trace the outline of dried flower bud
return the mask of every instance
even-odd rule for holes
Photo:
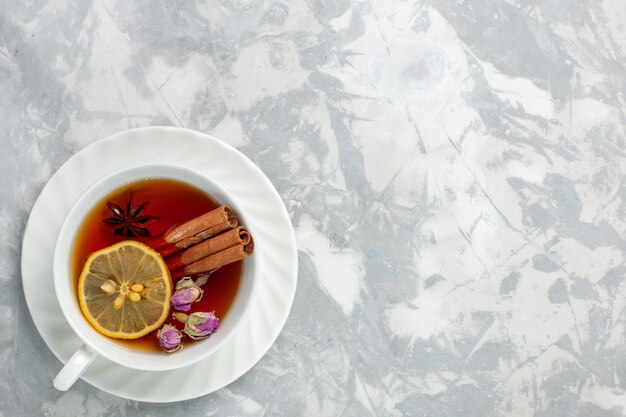
[[[190,287],[194,285],[194,282],[191,276],[186,276],[177,281],[175,289],[176,287],[177,291],[179,289]]]
[[[203,285],[207,283],[209,276],[210,278],[210,273],[204,273],[200,275],[199,275],[194,281],[196,285],[201,287]]]
[[[196,312],[188,316],[183,332],[193,339],[202,339],[207,337],[216,331],[219,326],[219,320],[213,312]]]
[[[188,315],[184,313],[178,312],[173,312],[172,315],[174,318],[182,323],[186,323],[187,319],[188,319]]]
[[[158,335],[160,345],[166,352],[171,353],[176,351],[182,347],[182,339],[183,335],[182,332],[175,327],[170,325],[166,324],[157,332],[157,337]]]
[[[185,277],[178,282],[176,286],[176,290],[171,297],[171,303],[174,309],[181,311],[189,311],[191,307],[191,304],[200,300],[203,294],[203,290],[195,284],[190,277]]]

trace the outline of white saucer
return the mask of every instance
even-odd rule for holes
[[[22,250],[22,280],[27,304],[36,327],[52,352],[64,363],[81,344],[63,317],[54,292],[52,277],[52,262],[55,240],[66,212],[82,192],[98,178],[129,165],[158,161],[182,165],[203,173],[221,185],[232,194],[251,223],[255,224],[256,256],[260,257],[261,276],[255,301],[245,321],[237,331],[217,352],[195,365],[175,371],[155,372],[132,370],[98,357],[81,378],[101,390],[124,398],[149,402],[169,402],[185,400],[208,394],[232,382],[249,370],[268,350],[284,326],[294,298],[297,279],[297,252],[293,228],[281,198],[266,176],[247,158],[237,150],[212,137],[186,129],[166,127],[148,127],[121,132],[93,143],[69,159],[53,176],[44,188],[33,207],[25,232]]]

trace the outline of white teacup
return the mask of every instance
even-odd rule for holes
[[[177,165],[154,163],[126,168],[103,177],[90,186],[78,199],[70,209],[62,225],[56,242],[53,263],[54,286],[61,309],[68,323],[84,343],[72,356],[54,379],[55,388],[64,391],[70,388],[95,358],[100,355],[120,365],[141,370],[156,371],[171,370],[188,366],[205,358],[215,351],[235,332],[252,305],[259,274],[259,269],[255,255],[244,259],[241,283],[235,299],[226,317],[220,317],[220,329],[205,340],[191,344],[172,354],[135,350],[114,342],[97,332],[89,323],[82,314],[75,295],[74,281],[71,276],[71,258],[74,239],[83,221],[92,208],[111,192],[125,185],[142,179],[153,178],[169,178],[179,180],[203,190],[219,203],[228,205],[234,209],[241,223],[247,227],[254,236],[254,225],[247,223],[245,215],[239,208],[234,198],[224,189],[207,177],[197,172]]]

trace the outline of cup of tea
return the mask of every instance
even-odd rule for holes
[[[252,254],[254,229],[232,195],[208,177],[196,171],[173,164],[153,163],[128,167],[101,178],[84,191],[67,213],[56,241],[53,260],[54,287],[63,315],[83,344],[72,356],[54,379],[54,386],[60,390],[68,390],[96,357],[100,356],[125,367],[150,371],[167,371],[192,365],[213,353],[238,329],[252,305],[259,276],[257,257]]]

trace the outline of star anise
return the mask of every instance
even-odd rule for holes
[[[130,238],[135,237],[150,237],[152,236],[148,228],[149,225],[158,220],[158,216],[146,215],[141,214],[150,201],[146,201],[133,208],[133,192],[130,192],[125,209],[110,201],[107,201],[107,206],[111,212],[112,216],[103,220],[103,222],[114,229],[114,235],[118,236],[122,236]]]

